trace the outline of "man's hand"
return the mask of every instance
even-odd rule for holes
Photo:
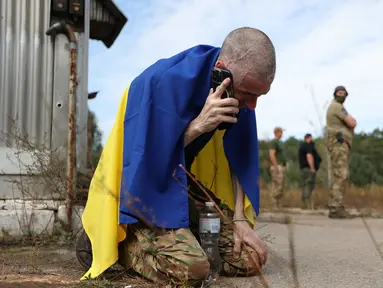
[[[276,155],[276,151],[275,149],[271,149],[270,148],[269,153],[270,160],[276,172],[279,170],[279,166]]]
[[[262,265],[266,264],[268,251],[263,240],[259,237],[257,232],[253,229],[250,226],[247,222],[234,222],[234,240],[233,257],[237,260],[240,255],[242,243],[243,243],[250,247],[258,253],[260,260],[260,264]]]
[[[355,129],[357,125],[356,119],[352,116],[349,114],[348,114],[343,118],[345,119],[343,119],[347,126],[352,129]]]
[[[257,232],[250,227],[249,223],[245,221],[243,222],[234,222],[233,232],[234,244],[233,251],[233,255],[234,259],[238,259],[240,255],[242,247],[242,242],[248,246],[258,253],[260,260],[260,265],[265,265],[267,258],[267,249],[263,241],[259,237]],[[233,187],[235,195],[235,205],[234,218],[241,219],[245,218],[244,213],[244,192],[242,188],[236,175],[233,173],[232,175]]]
[[[239,103],[237,99],[233,98],[228,98],[220,99],[223,93],[230,83],[230,78],[226,78],[221,85],[217,87],[216,91],[213,94],[213,89],[211,89],[204,106],[201,112],[197,118],[193,120],[194,124],[198,127],[201,132],[201,134],[212,131],[214,129],[222,122],[235,123],[237,122],[237,118],[230,116],[230,114],[237,114],[239,111]]]
[[[311,172],[314,173],[316,172],[314,164],[314,158],[311,152],[309,153],[306,154],[306,155],[308,163],[310,167]]]

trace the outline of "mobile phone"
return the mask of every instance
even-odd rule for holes
[[[222,69],[215,67],[212,69],[211,78],[211,85],[214,91],[215,92],[217,88],[226,78],[230,78],[230,82],[229,86],[224,90],[226,91],[222,94],[222,98],[227,98],[229,97],[234,98],[233,79],[233,77],[230,71],[225,69]]]
[[[221,98],[229,98],[227,97],[233,98],[235,97],[234,93],[233,82],[233,77],[230,71],[225,69],[215,67],[212,69],[211,78],[211,87],[212,87],[214,92],[215,92],[217,88],[226,78],[230,78],[230,83],[228,87],[226,87],[225,91],[222,95]],[[223,122],[218,127],[219,130],[223,130],[228,129],[233,125],[231,123]],[[240,116],[237,114],[232,114],[232,117],[234,117],[238,118]]]

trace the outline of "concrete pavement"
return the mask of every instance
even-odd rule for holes
[[[334,220],[322,215],[291,215],[293,222],[298,279],[300,288],[357,288],[361,287],[378,288],[383,288],[383,262],[375,248],[361,218],[346,220]],[[67,283],[69,288],[73,286],[84,273],[77,261],[73,250],[54,246],[50,248],[28,247],[17,247],[0,249],[0,287],[38,287],[31,286],[31,282],[38,283],[39,287],[63,287],[63,283]],[[290,253],[288,237],[288,226],[284,224],[279,224],[284,216],[283,214],[272,214],[264,212],[258,220],[257,226],[261,235],[270,236],[268,263],[262,268],[270,288],[284,288],[295,287],[290,267]],[[216,287],[229,288],[254,288],[263,287],[259,277],[249,278],[222,278]],[[383,219],[366,219],[381,249],[383,249]],[[147,287],[154,287],[147,285],[139,285],[130,279],[123,285],[110,286],[119,288],[132,284],[134,288]],[[13,281],[15,286],[10,286]]]
[[[383,261],[377,251],[361,219],[333,220],[321,215],[292,215],[294,223],[294,233],[298,279],[300,288],[338,288],[342,287],[353,288],[363,287],[378,288],[383,288]],[[258,223],[258,227],[265,226],[258,231],[264,235],[270,235],[273,239],[269,246],[270,251],[268,261],[263,270],[270,287],[281,288],[295,287],[290,267],[290,254],[287,225],[275,223]],[[383,219],[366,219],[369,226],[379,246],[383,250]],[[224,279],[223,282],[229,287],[263,287],[257,276],[258,279]],[[278,221],[283,214],[265,214],[261,219]]]

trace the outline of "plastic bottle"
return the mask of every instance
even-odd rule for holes
[[[201,242],[201,245],[208,257],[210,264],[210,274],[213,279],[217,279],[220,273],[221,259],[219,251],[218,243],[220,235],[220,217],[215,208],[214,203],[210,202],[205,202],[205,209],[202,210],[200,214],[199,227],[199,234]]]

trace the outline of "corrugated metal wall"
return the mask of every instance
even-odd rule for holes
[[[51,38],[46,36],[44,32],[49,25],[50,0],[0,0],[0,66],[1,70],[0,77],[0,129],[3,134],[1,138],[14,134],[14,121],[17,120],[17,130],[24,131],[35,141],[40,144],[46,139],[49,147],[51,134],[52,104],[53,48]],[[0,147],[4,146],[4,142],[0,140]],[[8,138],[11,145],[15,142]]]
[[[90,19],[92,20],[96,20],[100,22],[104,22],[112,24],[116,23],[115,22],[115,20],[113,16],[105,9],[104,10],[103,4],[99,1],[95,0],[91,0],[93,1],[90,1]]]
[[[15,141],[10,136],[21,131],[28,135],[30,140],[38,144],[43,144],[48,148],[58,152],[64,159],[67,154],[68,122],[69,68],[69,61],[68,40],[65,35],[59,34],[54,37],[49,37],[44,33],[50,26],[50,8],[51,0],[0,0],[0,160],[0,175],[25,173],[11,161],[15,151],[4,146],[15,147]],[[79,171],[83,171],[86,166],[87,135],[88,59],[89,31],[89,10],[85,8],[85,33],[76,33],[78,40],[77,74],[78,78],[77,95],[77,162]],[[31,160],[29,156],[25,155],[26,166]],[[89,7],[89,0],[85,0],[85,4]],[[7,143],[3,142],[6,137]]]

